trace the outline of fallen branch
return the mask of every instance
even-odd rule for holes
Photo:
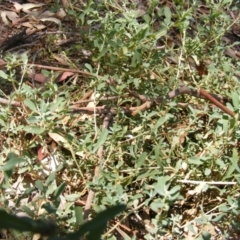
[[[183,183],[194,184],[198,184],[205,183],[211,185],[234,185],[238,183],[236,182],[220,182],[208,181],[204,182],[206,181],[202,181],[186,180],[177,180],[177,182]]]
[[[97,75],[84,71],[75,69],[71,69],[58,67],[49,66],[37,64],[27,64],[28,66],[32,66],[38,68],[49,69],[47,70],[61,71],[66,72],[64,71],[70,72],[77,73],[85,75],[94,77],[95,76]]]
[[[2,98],[0,98],[0,104],[4,105],[8,105],[20,107],[22,104],[19,102],[15,101]]]
[[[176,97],[180,95],[186,94],[192,96],[198,97],[199,98],[203,98],[203,95],[196,89],[190,88],[186,86],[182,86],[168,93],[167,98],[167,99],[171,99]],[[228,102],[231,100],[225,97],[220,96],[216,94],[209,93],[209,95],[210,95],[217,100],[222,103]]]
[[[129,94],[136,98],[142,100],[146,100],[145,101],[142,105],[135,107],[121,107],[122,111],[126,114],[132,116],[134,116],[140,112],[149,109],[154,106],[162,104],[166,102],[170,99],[172,99],[180,95],[186,94],[192,96],[194,96],[200,98],[204,98],[210,101],[216,106],[223,110],[226,113],[233,117],[235,116],[235,113],[233,112],[221,103],[222,102],[226,101],[226,98],[219,96],[215,94],[211,94],[202,89],[199,91],[195,89],[190,88],[186,86],[181,87],[170,92],[169,92],[165,98],[161,96],[157,97],[158,98],[153,99],[146,97],[144,99],[143,95],[140,95],[135,92],[128,90]],[[98,114],[105,114],[110,113],[114,115],[118,114],[117,113],[117,108],[112,108],[105,106],[98,106],[94,108],[92,107],[83,107],[77,108],[74,106],[69,107],[71,108],[70,112],[75,113],[80,112],[88,114],[93,114],[94,112]]]
[[[168,93],[166,97],[160,96],[156,98],[151,98],[140,94],[125,87],[125,91],[129,93],[129,95],[138,99],[144,103],[140,106],[134,108],[136,109],[130,109],[132,108],[127,109],[122,107],[123,110],[126,114],[134,116],[141,111],[152,108],[152,106],[161,104],[165,102],[170,99],[174,98],[180,95],[186,94],[200,98],[204,98],[210,101],[219,108],[226,113],[233,117],[235,116],[235,113],[222,104],[225,102],[230,100],[229,99],[212,93],[208,93],[202,88],[198,90],[190,88],[186,86],[181,86],[181,87],[172,91]],[[93,108],[74,108],[75,103],[71,108],[70,112],[84,112],[90,114],[92,114],[96,109],[98,114],[106,114],[110,113],[116,116],[116,108],[108,108],[105,106]],[[39,68],[43,68],[53,70],[63,71],[67,71],[81,74],[94,77],[102,77],[91,73],[80,70],[63,68],[48,66],[37,64],[27,64]],[[117,86],[118,83],[114,79],[110,79],[106,82],[113,86]]]
[[[200,88],[199,90],[200,94],[204,96],[204,97],[210,101],[215,105],[221,109],[223,111],[233,117],[235,117],[235,113],[233,112],[225,106],[220,102],[213,97],[203,89]]]
[[[171,99],[179,95],[186,94],[202,98],[202,94],[199,93],[198,90],[190,88],[186,86],[181,86],[181,87],[170,92],[168,94],[166,98]],[[72,69],[56,67],[49,66],[37,64],[27,64],[38,68],[42,68],[52,70],[61,71],[65,71],[82,74],[88,76],[97,77],[102,78],[102,76],[76,69]],[[144,102],[154,100],[152,99],[150,98],[140,94],[127,88],[125,90],[132,96]],[[220,102],[223,103],[230,100],[228,98],[220,96],[216,94],[209,93],[212,97],[216,99]],[[106,82],[113,86],[117,86],[118,84],[115,80],[111,79],[110,79]],[[159,97],[155,99],[158,103],[159,99],[162,103],[162,97]]]
[[[74,106],[79,104],[92,102],[97,101],[106,101],[113,100],[117,100],[122,97],[123,99],[123,97],[127,97],[127,95],[123,96],[119,97],[121,96],[113,96],[105,97],[97,98],[96,100],[92,99],[86,99],[85,97],[85,101],[82,97],[79,101],[75,102],[74,101]]]

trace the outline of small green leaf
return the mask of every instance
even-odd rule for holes
[[[223,169],[227,166],[226,165],[222,159],[218,158],[216,161],[216,165],[217,163],[219,165],[221,169]]]
[[[35,182],[35,186],[41,191],[43,191],[44,187],[42,182],[39,180],[38,180]]]
[[[34,126],[26,126],[22,128],[24,129],[23,130],[29,133],[36,134],[42,134],[45,130],[45,129],[40,127]]]
[[[238,165],[239,157],[238,158],[238,153],[235,147],[233,150],[233,152],[232,157],[230,159],[232,163],[233,167],[234,165],[235,170],[237,170],[240,174],[240,169]]]
[[[152,130],[153,131],[155,135],[157,135],[158,129],[158,128],[164,124],[168,119],[168,117],[169,116],[165,115],[161,117],[160,117],[157,122],[157,123],[153,125]]]
[[[28,59],[28,57],[26,53],[24,53],[21,55],[21,59],[25,65],[26,63],[27,65]]]
[[[169,7],[164,7],[165,22],[166,24],[170,24],[171,22],[171,11]]]
[[[167,33],[167,29],[168,28],[164,27],[160,29],[157,33],[155,37],[156,41],[157,40],[162,37],[166,35]]]
[[[92,151],[93,153],[97,151],[99,147],[103,145],[105,142],[107,138],[109,131],[107,129],[103,129],[103,130],[99,136],[98,140],[94,147]]]
[[[6,126],[6,123],[2,120],[4,119],[0,119],[0,125],[4,127]]]
[[[79,16],[79,19],[81,20],[82,26],[84,23],[85,13],[81,13]],[[71,14],[75,15],[77,14],[73,11],[72,10],[73,13]]]
[[[203,157],[197,157],[193,156],[195,157],[190,157],[188,160],[188,162],[189,164],[200,165],[204,163],[203,159],[204,161]]]
[[[56,171],[53,171],[48,177],[46,181],[46,186],[50,185],[55,179],[56,177]]]
[[[31,116],[27,118],[28,123],[31,124],[35,124],[39,122],[40,121],[42,121],[37,117],[35,116]]]
[[[39,107],[40,105],[40,110],[41,114],[46,113],[47,112],[49,107],[47,103],[42,99],[40,101]]]
[[[54,194],[54,198],[56,199],[60,198],[59,197],[63,192],[66,186],[66,183],[64,182],[62,183],[61,183],[55,191]]]
[[[159,199],[154,200],[150,205],[150,207],[154,212],[158,213],[159,211],[165,209],[163,210],[168,210],[169,207],[168,206],[164,201],[165,200]]]
[[[205,176],[207,176],[211,174],[211,169],[207,168],[206,168],[204,172]]]
[[[179,192],[181,188],[180,185],[178,185],[174,186],[174,187],[170,189],[169,193],[171,196],[171,197],[176,199],[179,195]],[[172,198],[171,200],[173,200]]]
[[[48,107],[50,112],[56,112],[62,110],[64,108],[66,101],[65,102],[64,98],[58,97],[60,98],[54,99],[56,100],[52,102]]]
[[[141,154],[137,160],[136,167],[136,168],[140,168],[143,164],[146,158],[147,154],[146,152],[145,152]]]
[[[134,54],[131,62],[131,66],[134,67],[136,67],[139,63],[140,65],[141,59],[142,61],[142,56],[141,52],[136,50]]]
[[[225,215],[224,213],[220,213],[220,214],[211,219],[212,220],[210,221],[217,222],[222,219]]]
[[[126,55],[128,54],[128,51],[127,47],[122,47],[123,54]]]
[[[235,170],[235,167],[232,165],[231,164],[228,168],[226,173],[223,179],[224,180],[229,179],[227,178],[232,178],[232,175]]]
[[[150,177],[155,177],[159,172],[159,170],[155,170],[153,171],[149,171],[145,172],[142,174],[138,175],[136,180],[138,181],[139,180],[144,179]]]
[[[69,194],[71,195],[66,195],[64,196],[67,201],[72,202],[76,201],[78,198],[79,200],[80,194]]]
[[[98,57],[96,58],[99,59],[104,56],[105,56],[108,51],[108,49],[109,48],[106,47],[102,48],[102,49]]]
[[[35,192],[35,187],[31,187],[31,188],[26,189],[24,193],[25,194],[27,195],[33,192],[34,190]]]
[[[230,206],[234,205],[233,204],[233,200],[231,196],[227,196],[227,201]]]
[[[92,67],[89,63],[85,63],[85,66],[89,71],[91,74],[93,72]]]
[[[16,165],[22,162],[26,161],[26,159],[18,157],[15,153],[9,153],[6,160],[6,164],[0,168],[2,169],[0,170],[7,171],[12,170]]]
[[[166,195],[166,190],[167,192],[170,185],[169,181],[170,177],[166,176],[160,176],[158,179],[158,181],[155,185],[154,183],[155,190],[159,195],[164,196]]]
[[[229,207],[228,206],[227,207],[225,203],[224,205],[220,205],[219,207],[219,211],[225,213],[230,211]]]
[[[28,108],[34,112],[37,112],[37,109],[35,104],[29,99],[25,99],[24,101],[24,105],[28,107]]]
[[[35,215],[35,214],[34,210],[27,206],[28,205],[24,205],[23,204],[22,209],[25,213],[27,213],[28,216],[34,217]]]
[[[42,69],[41,72],[45,77],[50,77],[51,76],[51,72],[45,69]]]
[[[143,18],[146,23],[149,24],[151,20],[151,18],[148,14],[144,14],[146,15],[143,15]]]
[[[138,199],[143,197],[143,195],[141,194],[137,194],[133,196],[132,195],[131,200],[133,200]]]
[[[224,72],[229,73],[231,72],[231,64],[228,64],[230,63],[226,61],[226,62],[223,63],[223,66]]]
[[[4,71],[0,70],[0,78],[7,79],[8,79],[8,75],[7,74],[6,75]]]
[[[82,207],[78,206],[76,206],[75,209],[75,213],[76,221],[78,224],[82,224],[83,222],[83,211]]]
[[[47,186],[47,190],[45,194],[47,197],[52,194],[53,194],[56,189],[56,184],[53,183]]]
[[[196,234],[196,233],[192,224],[188,224],[187,227],[188,230],[193,233]]]
[[[231,95],[232,101],[235,108],[235,109],[239,109],[239,94],[237,92],[233,92]]]

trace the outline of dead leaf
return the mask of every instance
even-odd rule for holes
[[[55,16],[55,13],[54,13],[50,11],[46,11],[42,13],[41,13],[39,17],[42,18],[46,18]]]
[[[60,74],[60,77],[59,75],[56,81],[57,82],[61,82],[65,80],[69,77],[75,74],[76,73],[70,72],[62,72],[64,73]]]
[[[56,24],[60,25],[61,23],[62,22],[58,19],[53,17],[50,17],[46,18],[40,18],[40,20],[44,22],[45,21],[55,22]]]
[[[35,24],[34,27],[39,30],[45,29],[47,27],[45,25],[41,24]]]
[[[87,155],[83,152],[85,151],[80,151],[75,153],[77,154],[75,155],[82,157],[83,158]]]
[[[65,18],[66,14],[63,10],[61,12],[61,10],[57,13],[56,13],[49,11],[42,12],[42,10],[36,11],[28,10],[26,9],[25,11],[32,22],[36,23],[40,21],[44,21],[42,22],[49,21],[54,22],[59,25],[61,24],[61,21],[59,19]]]
[[[50,21],[54,22],[59,25],[60,23],[61,25],[61,21],[58,19],[63,19],[66,15],[66,14],[63,9],[61,11],[61,9],[56,13],[50,11],[46,11],[40,14],[37,18],[42,21]]]
[[[66,116],[61,120],[63,121],[61,121],[63,125],[67,125],[69,122],[71,118],[70,116]]]
[[[82,49],[82,53],[86,56],[91,56],[92,54],[92,52],[88,50]]]
[[[22,22],[22,26],[29,28],[26,30],[27,34],[28,35],[29,35],[35,32],[46,28],[46,26],[42,24],[38,24],[27,22],[23,23]]]
[[[57,143],[67,143],[67,140],[59,134],[55,133],[51,133],[51,132],[47,134]]]
[[[15,22],[19,20],[20,19],[18,15],[17,14],[17,13],[10,11],[1,11],[1,15],[3,22],[7,25],[9,25],[11,20],[11,22]]]
[[[100,97],[100,93],[93,93],[89,99],[94,100],[95,98],[95,100],[99,98]],[[87,104],[87,107],[96,107],[96,102],[94,101],[90,102]]]
[[[22,26],[29,28],[33,28],[33,25],[29,22],[25,22],[21,24],[23,25]]]
[[[44,76],[44,75],[40,73],[36,73],[34,76],[34,80],[37,82],[42,83],[46,83],[48,80],[48,78]]]
[[[63,65],[68,66],[69,66],[69,63],[65,60],[63,56],[55,54],[51,55],[53,56],[53,58]]]
[[[4,69],[7,64],[4,60],[0,59],[0,69]]]
[[[200,79],[203,75],[207,75],[208,73],[207,69],[203,61],[200,61],[198,65],[196,65],[196,68],[198,72],[198,74],[200,77]]]
[[[142,126],[138,126],[134,128],[134,130],[133,128],[131,132],[133,133],[137,133],[144,127]]]
[[[36,82],[41,83],[46,83],[49,79],[45,76],[43,74],[39,73],[34,74],[32,71],[29,71],[28,73],[28,77],[31,78],[33,78]]]
[[[46,150],[46,149],[41,146],[40,146],[37,151],[37,157],[39,161],[42,161],[48,154]]]
[[[61,8],[55,15],[58,19],[64,19],[66,16],[67,15],[65,11]]]
[[[26,12],[30,20],[35,22],[39,21],[39,16],[41,15],[42,11],[35,11],[27,10],[24,12]]]
[[[64,8],[68,8],[70,5],[69,1],[67,0],[62,0],[62,5],[63,3]]]
[[[22,11],[28,13],[29,11],[28,12],[29,9],[38,8],[45,5],[46,4],[38,3],[40,4],[27,3],[26,4],[22,4]]]
[[[15,22],[19,20],[20,18],[17,13],[10,11],[6,11],[7,17],[13,22]]]
[[[19,14],[20,10],[21,12],[22,6],[21,4],[17,2],[13,2],[13,6],[15,7],[17,13],[18,12]]]
[[[3,22],[7,25],[11,24],[10,23],[8,19],[7,20],[7,16],[5,12],[3,11],[1,11],[1,17]]]

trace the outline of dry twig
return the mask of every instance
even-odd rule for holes
[[[0,98],[0,104],[4,105],[8,105],[20,107],[21,105],[21,103],[16,101],[8,100],[9,99]]]
[[[167,101],[167,100],[172,99],[180,95],[186,94],[191,96],[195,96],[195,97],[208,99],[210,101],[216,106],[223,110],[226,113],[233,117],[235,116],[235,113],[233,112],[222,104],[222,102],[226,101],[228,99],[218,95],[209,93],[202,89],[199,91],[195,89],[190,88],[186,86],[183,86],[179,88],[172,91],[168,93],[166,97],[164,97],[160,96],[154,99],[152,99],[136,93],[127,89],[128,93],[133,96],[143,101],[143,104],[139,106],[127,108],[128,107],[121,107],[125,114],[129,115],[134,116],[140,112],[149,109],[154,106],[162,104]],[[116,108],[112,108],[105,106],[99,106],[94,108],[92,107],[85,107],[77,108],[74,106],[69,107],[71,108],[70,112],[74,113],[81,112],[91,114],[95,113],[100,114],[106,114],[110,112],[111,114],[115,115],[117,114],[117,110]]]
[[[84,211],[84,220],[87,221],[91,208],[93,199],[94,199],[95,194],[93,190],[90,190],[88,195]],[[103,155],[103,145],[99,147],[97,154],[99,160],[95,168],[95,173],[93,181],[94,181],[99,177],[100,167],[102,161]],[[102,129],[108,129],[112,121],[113,115],[111,113],[107,113],[103,121],[103,125]]]

